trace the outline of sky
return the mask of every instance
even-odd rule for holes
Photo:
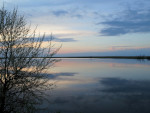
[[[54,38],[54,42],[58,46],[62,44],[62,46],[58,54],[58,55],[69,56],[116,56],[114,55],[123,56],[137,56],[150,55],[150,0],[0,0],[0,7],[4,4],[7,9],[11,10],[15,7],[17,7],[20,14],[23,14],[30,25],[30,22],[33,29],[38,26],[37,32],[41,34],[45,33],[48,39],[52,32]]]

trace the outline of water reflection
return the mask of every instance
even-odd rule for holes
[[[120,103],[124,104],[123,111],[121,112],[126,113],[124,112],[133,113],[149,113],[150,111],[150,107],[149,109],[150,103],[150,80],[129,80],[117,78],[102,78],[104,79],[100,80],[100,84],[101,82],[105,87],[105,88],[98,91],[103,92],[104,92],[108,95],[112,95],[110,96],[113,97],[112,101],[115,100],[119,100],[120,102]],[[119,105],[118,107],[120,107]]]
[[[52,93],[50,98],[51,104],[49,108],[52,112],[60,111],[62,113],[119,113],[150,113],[150,107],[149,109],[150,103],[150,74],[149,70],[150,64],[149,62],[139,62],[135,60],[122,60],[118,61],[118,60],[88,59],[74,59],[70,60],[67,59],[57,64],[53,71],[54,72],[55,80],[57,80],[57,87]],[[69,75],[70,72],[70,77]]]
[[[54,79],[62,76],[76,76],[74,75],[78,73],[75,73],[71,72],[73,73],[64,72],[62,73],[55,73],[51,74],[45,73],[46,76],[47,74],[50,79]]]
[[[140,95],[143,94],[148,94],[146,93],[150,94],[150,80],[131,80],[116,78],[103,78],[100,80],[100,84],[101,82],[104,86],[105,85],[106,88],[102,89],[101,91],[109,93],[121,93],[126,94],[124,93],[131,94],[129,93],[133,94],[132,93]]]

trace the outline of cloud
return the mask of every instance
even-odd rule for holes
[[[54,38],[54,41],[57,42],[75,42],[78,41],[72,38]]]
[[[45,37],[43,41],[43,42],[47,42],[53,40],[51,41],[60,42],[75,42],[78,41],[73,38],[62,38],[52,37],[52,38],[49,36],[45,36]],[[36,42],[40,41],[40,38],[35,38],[34,41],[38,41]]]
[[[111,49],[113,50],[126,49],[130,49],[135,47],[133,46],[111,46]]]
[[[78,52],[75,53],[71,53],[59,54],[56,56],[150,56],[150,51],[149,53],[150,49],[150,48],[140,48],[139,49],[137,48],[138,49],[134,48],[129,49],[131,48],[127,49],[117,50],[117,48],[114,48],[114,49],[110,51],[100,52],[96,51],[98,52],[88,51],[90,52],[82,52],[82,53],[80,52],[76,53]]]
[[[69,3],[65,0],[58,1],[54,0],[43,0],[45,1],[41,0],[36,0],[36,3],[35,1],[27,0],[23,1],[23,0],[22,1],[18,0],[5,0],[6,3],[15,4],[17,3],[17,5],[21,6],[19,5],[26,7],[33,7],[48,6],[52,6],[50,7],[61,5],[66,5],[64,4]]]
[[[56,10],[51,11],[51,13],[57,17],[64,16],[73,17],[78,18],[82,18],[86,15],[82,13],[84,12],[77,8],[65,9],[65,11],[63,7],[62,9]]]
[[[75,42],[78,41],[73,38],[59,38],[55,36],[52,36],[52,40],[56,42]],[[49,41],[50,40],[50,36],[45,36],[44,41]]]
[[[103,22],[98,23],[99,26],[101,24],[107,26],[101,30],[100,33],[103,36],[112,36],[123,35],[129,33],[146,33],[150,32],[150,9],[148,10],[134,10],[128,9],[130,10],[123,11],[123,12],[119,14],[117,18],[114,18],[107,20]]]
[[[82,18],[84,16],[81,14],[77,14],[73,15],[73,17]]]
[[[68,11],[63,10],[59,10],[57,11],[53,11],[52,13],[56,16],[64,16],[69,13],[68,12]]]
[[[52,40],[56,42],[75,42],[78,41],[73,38],[60,38],[54,37]],[[43,41],[45,42],[50,41],[50,37],[45,37]]]
[[[134,47],[132,46],[113,46],[112,47],[119,48],[123,48]]]

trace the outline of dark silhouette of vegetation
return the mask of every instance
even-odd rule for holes
[[[63,56],[61,57],[52,57],[55,58],[100,58],[113,59],[144,59],[142,60],[146,59],[149,60],[150,58],[150,56]]]
[[[42,46],[45,44],[43,43],[45,36],[41,36],[39,35],[37,39],[35,29],[32,33],[30,29],[30,28],[27,24],[25,19],[24,16],[18,15],[17,10],[17,9],[12,10],[14,11],[9,11],[4,8],[6,7],[2,7],[0,10],[0,65],[0,113],[31,113],[38,112],[38,105],[42,104],[42,102],[45,96],[45,91],[51,89],[53,84],[47,84],[48,80],[46,75],[41,73],[46,73],[46,69],[53,64],[59,60],[53,59],[51,58],[57,53],[58,49],[53,49],[53,45],[51,43],[51,37],[46,47]]]

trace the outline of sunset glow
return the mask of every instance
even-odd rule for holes
[[[14,7],[18,7],[19,13],[24,15],[27,21],[27,22],[31,23],[31,27],[33,30],[36,26],[38,27],[37,32],[41,34],[45,33],[47,38],[52,34],[54,38],[54,42],[58,43],[58,45],[63,45],[58,55],[71,56],[75,54],[79,56],[90,56],[95,55],[93,56],[110,55],[111,57],[113,51],[117,52],[117,55],[126,55],[127,51],[131,56],[144,55],[150,55],[150,48],[149,44],[150,40],[150,19],[149,21],[150,13],[150,8],[148,4],[150,4],[150,0],[120,0],[122,1],[114,0],[69,0],[62,0],[58,1],[50,0],[39,0],[35,1],[25,0],[22,1],[18,0],[0,0],[1,7],[4,2],[6,8],[7,7],[10,10],[14,8]]]

